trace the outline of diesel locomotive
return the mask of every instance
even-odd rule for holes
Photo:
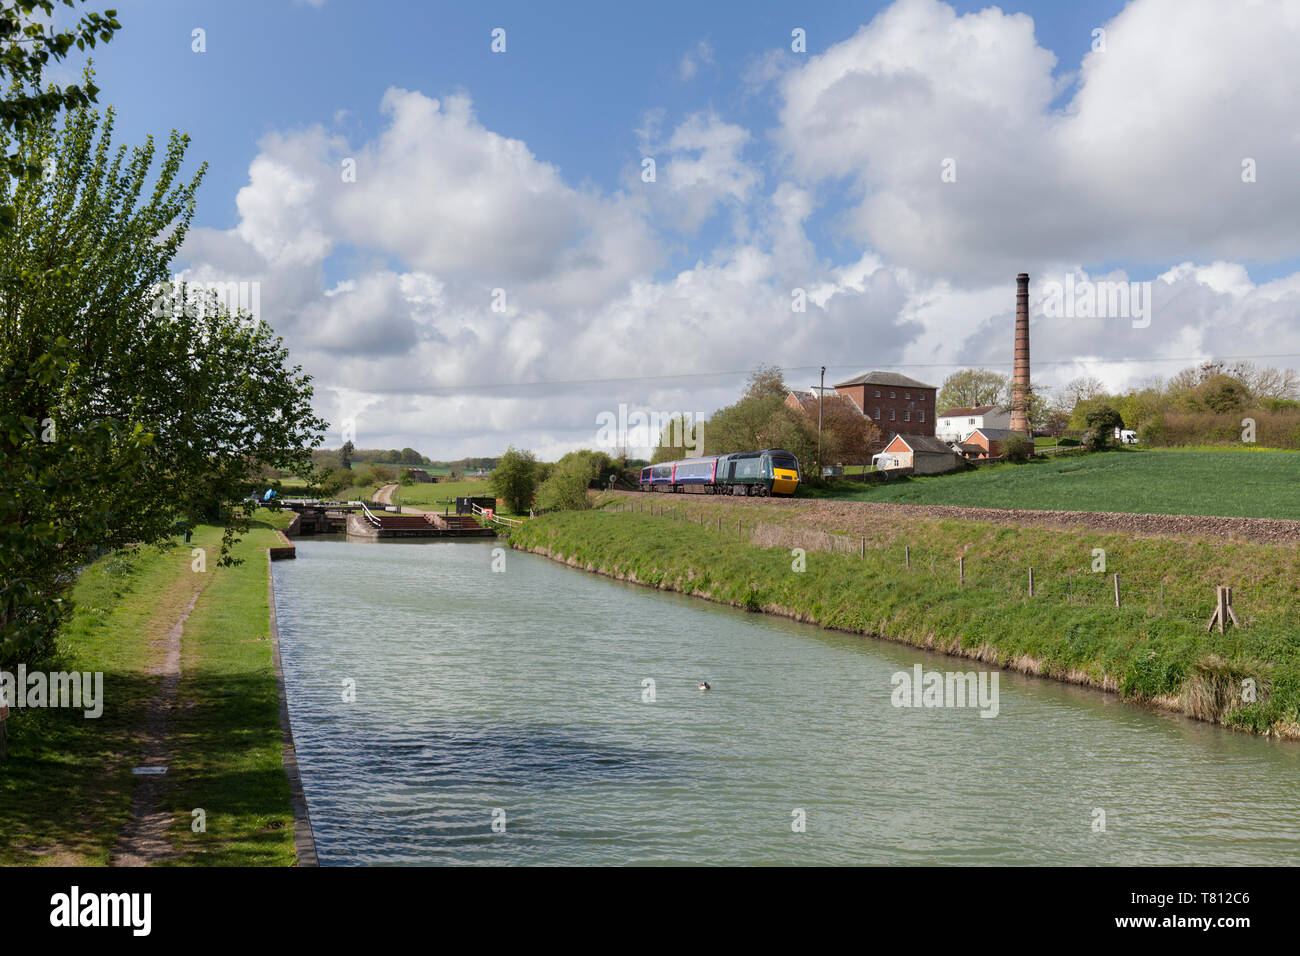
[[[792,453],[777,448],[757,451],[693,458],[650,465],[642,469],[638,484],[641,491],[679,493],[692,491],[700,493],[754,496],[793,496],[800,481],[799,463]]]

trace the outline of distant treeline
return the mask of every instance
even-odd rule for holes
[[[1155,378],[1128,392],[1107,394],[1096,380],[1074,380],[1066,390],[1073,393],[1067,426],[1075,429],[1084,427],[1089,412],[1105,404],[1117,410],[1126,427],[1135,430],[1142,441],[1155,446],[1174,446],[1253,443],[1265,447],[1300,449],[1300,376],[1295,371],[1259,367],[1250,362],[1211,361],[1183,370],[1166,381]]]

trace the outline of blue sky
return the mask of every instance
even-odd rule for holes
[[[641,160],[635,129],[645,112],[663,110],[669,123],[705,106],[724,111],[729,119],[760,131],[775,122],[770,98],[749,94],[739,78],[757,56],[787,44],[793,27],[805,28],[812,55],[848,36],[888,4],[851,2],[656,3],[650,7],[593,2],[536,3],[328,2],[318,5],[286,0],[115,0],[123,29],[111,44],[93,51],[105,102],[117,108],[123,138],[131,142],[175,128],[191,134],[191,157],[209,162],[196,223],[226,229],[238,218],[234,203],[262,135],[314,123],[331,124],[341,110],[348,115],[339,127],[359,139],[373,136],[381,125],[375,106],[390,85],[435,94],[468,90],[484,125],[525,141],[539,157],[559,167],[568,179],[616,190],[627,167]],[[1033,15],[1039,42],[1057,54],[1057,74],[1069,74],[1092,43],[1091,31],[1119,11],[1123,3],[1106,2],[1003,4],[1003,8]],[[683,57],[695,56],[700,41],[708,44],[713,63],[701,63],[691,83],[679,78]],[[713,227],[676,258],[687,260],[718,237]],[[489,50],[491,29],[507,28],[507,56]],[[207,53],[191,52],[191,30],[206,30]],[[958,12],[980,11],[987,4],[953,3]]]
[[[1300,352],[1292,339],[1300,246],[1294,237],[1297,84],[1283,68],[1300,30],[1281,1],[1236,14],[1207,0],[1004,4],[911,0],[894,3],[475,3],[120,0],[121,33],[94,53],[102,102],[118,109],[118,143],[183,129],[192,137],[190,160],[210,164],[183,265],[191,278],[260,281],[265,315],[319,382],[320,411],[332,421],[366,420],[373,445],[413,444],[439,457],[491,453],[513,441],[551,455],[590,442],[594,417],[619,405],[708,411],[734,399],[740,371],[764,361],[798,369],[794,385],[824,362],[831,378],[878,366],[936,380],[958,365],[1005,365],[1014,273],[1031,271],[1036,294],[1065,275],[1155,282],[1156,321],[1146,328],[1035,321],[1036,382],[1047,388],[1082,373],[1119,387],[1201,356]],[[358,189],[340,189],[336,171],[343,156],[361,157]],[[953,156],[960,172],[952,186],[939,187],[939,164]],[[659,182],[648,186],[637,175],[647,153],[659,164]],[[795,288],[809,293],[812,309],[796,318],[788,305]],[[1259,182],[1243,187],[1238,166],[1258,160]],[[509,293],[508,313],[489,311],[491,289]],[[495,27],[506,29],[506,54],[489,50]],[[807,52],[790,51],[793,28],[806,30]],[[512,385],[606,379],[605,386]],[[191,51],[193,29],[205,30],[206,52]],[[1106,28],[1107,50],[1093,52],[1096,28]]]

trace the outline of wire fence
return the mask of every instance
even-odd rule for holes
[[[867,537],[710,514],[675,504],[618,501],[605,504],[606,511],[644,514],[697,525],[729,537],[743,540],[757,547],[829,552],[853,557],[885,572],[925,575],[937,583],[999,592],[1011,600],[1043,600],[1075,606],[1135,610],[1154,617],[1207,625],[1216,611],[1217,588],[1227,582],[1211,580],[1199,585],[1161,579],[1119,568],[1065,570],[1058,561],[1053,567],[1037,567],[1027,564],[1008,564],[1004,558],[895,542],[874,541]],[[1231,598],[1235,624],[1245,627],[1259,621],[1262,611],[1252,607],[1249,594],[1243,603],[1236,588]]]

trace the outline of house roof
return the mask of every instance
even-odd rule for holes
[[[882,371],[867,371],[849,380],[835,384],[836,388],[865,384],[932,389],[936,387],[897,373]]]
[[[896,434],[890,441],[890,445],[896,440],[902,440],[913,452],[953,454],[949,443],[932,436]]]
[[[847,396],[837,394],[832,392],[824,395],[823,411],[839,407],[849,412],[856,417],[866,417],[854,401]],[[810,391],[792,390],[788,390],[788,394],[797,400],[801,408],[808,414],[816,414],[818,402],[817,395]]]
[[[1012,435],[1024,435],[1023,432],[1016,431],[1009,429],[987,428],[977,428],[972,433],[978,432],[991,441],[1001,441]]]
[[[996,404],[991,405],[986,405],[970,407],[956,407],[940,413],[939,417],[986,415],[996,410],[1001,410],[1001,406]]]

